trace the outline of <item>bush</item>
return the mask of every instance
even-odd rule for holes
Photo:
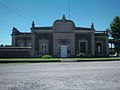
[[[48,59],[53,57],[50,55],[43,55],[42,58]]]
[[[79,53],[78,52],[77,57],[85,57],[85,53]]]

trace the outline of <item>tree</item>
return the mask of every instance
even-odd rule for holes
[[[2,45],[1,43],[0,47],[4,47],[3,43]]]
[[[110,34],[114,41],[115,50],[119,55],[120,49],[120,17],[119,16],[115,16],[115,17],[110,25]]]

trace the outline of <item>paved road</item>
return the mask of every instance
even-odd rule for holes
[[[20,64],[0,65],[0,90],[120,90],[120,61],[117,61],[113,62],[83,62],[65,63],[46,63],[28,64]]]

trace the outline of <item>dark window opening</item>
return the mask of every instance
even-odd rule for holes
[[[82,53],[86,53],[86,42],[80,42],[80,52]]]

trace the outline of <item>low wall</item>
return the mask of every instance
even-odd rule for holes
[[[31,48],[27,47],[1,47],[0,50],[0,58],[11,58],[24,57],[31,57],[30,52]]]

